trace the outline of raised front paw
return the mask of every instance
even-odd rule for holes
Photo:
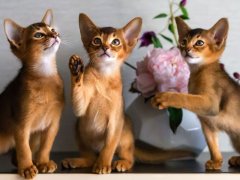
[[[221,160],[208,160],[205,164],[206,171],[207,170],[220,170],[222,166],[223,161]]]
[[[164,92],[162,93],[158,93],[151,99],[151,103],[153,107],[160,109],[163,109],[169,107],[172,94],[173,93],[168,92]]]
[[[32,179],[38,174],[38,170],[35,165],[31,165],[30,167],[24,168],[19,168],[18,171],[19,175],[23,177],[25,179]]]
[[[230,158],[228,162],[231,167],[240,167],[240,156],[234,156]]]
[[[111,173],[112,169],[111,164],[107,164],[98,162],[97,161],[93,167],[93,173],[100,174],[107,174]]]
[[[52,173],[56,171],[57,167],[57,165],[54,161],[50,160],[49,162],[45,163],[43,163],[37,164],[37,168],[40,173]]]
[[[78,76],[83,73],[84,69],[84,65],[83,62],[80,57],[76,55],[72,55],[69,60],[69,68],[70,70],[72,75],[74,76]]]

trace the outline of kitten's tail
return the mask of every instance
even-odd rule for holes
[[[192,152],[187,150],[175,149],[161,149],[153,147],[149,148],[139,147],[136,145],[134,154],[135,158],[136,161],[139,162],[151,164],[158,164],[163,163],[167,161],[172,160],[183,158],[192,158],[196,155]]]

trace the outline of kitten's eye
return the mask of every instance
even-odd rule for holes
[[[180,44],[180,46],[185,47],[187,43],[187,40],[185,38]]]
[[[95,39],[94,37],[93,44],[93,45],[97,45],[98,46],[102,44],[102,42],[100,38],[96,37]]]
[[[51,32],[56,32],[55,29],[51,29]]]
[[[114,39],[111,44],[115,46],[119,46],[120,44],[120,40],[118,39]]]
[[[197,46],[203,46],[204,44],[205,43],[201,40],[199,40],[194,44]]]
[[[40,38],[44,37],[44,34],[42,33],[38,33],[40,32],[34,34],[35,39],[36,38]]]

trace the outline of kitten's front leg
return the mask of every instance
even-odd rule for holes
[[[115,119],[110,119],[109,121],[105,143],[105,144],[99,155],[99,156],[93,168],[93,172],[99,174],[106,174],[111,173],[112,169],[112,162],[113,156],[116,151],[116,149],[119,144],[121,134],[122,130],[122,123],[117,123]]]
[[[84,64],[83,63],[81,59],[78,55],[72,55],[69,60],[69,67],[71,74],[72,85],[74,86],[78,85],[76,86],[81,86],[83,81]]]
[[[76,55],[72,55],[69,60],[69,67],[71,74],[71,78],[72,88],[71,86],[72,92],[72,101],[74,112],[74,114],[78,117],[84,114],[85,114],[89,102],[92,96],[91,92],[91,86],[86,83],[84,83],[84,66],[82,61],[80,57]]]
[[[164,109],[170,107],[176,107],[176,104],[173,102],[176,101],[176,94],[169,92],[164,92],[162,93],[158,93],[152,98],[151,102],[153,107],[155,107],[159,109]],[[182,108],[181,106],[180,108]]]
[[[17,162],[18,168],[18,172],[20,175],[21,176],[26,179],[31,179],[35,177],[37,175],[38,171],[35,165],[33,164],[32,159],[32,154],[29,143],[30,135],[30,128],[28,127],[23,127],[17,129],[14,135],[15,142],[16,144]]]
[[[46,129],[41,132],[41,137],[40,146],[39,150],[36,155],[36,164],[39,171],[39,172],[44,173],[54,173],[57,168],[57,164],[52,160],[50,160],[50,152],[59,128],[59,123],[63,107],[63,103],[58,103],[60,104],[55,104],[53,108],[51,108],[50,113],[46,118],[51,120],[52,121],[50,125]]]
[[[160,93],[157,93],[151,102],[153,106],[159,109],[163,109],[168,107],[183,108],[187,109],[199,115],[203,116],[208,115],[210,116],[215,115],[219,113],[219,97],[212,95],[211,97],[207,95],[199,95],[187,94],[172,92],[164,92]]]
[[[202,127],[206,141],[207,142],[211,157],[211,159],[206,162],[205,165],[206,170],[217,170],[221,169],[223,161],[223,159],[221,153],[219,149],[218,140],[217,131],[214,129],[209,127],[205,122],[209,121],[210,120],[202,117],[200,117],[199,116]]]

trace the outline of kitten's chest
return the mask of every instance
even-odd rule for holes
[[[30,83],[28,87],[30,94],[29,92],[29,97],[33,103],[42,104],[50,104],[60,100],[63,95],[63,91],[62,82],[58,79],[54,78],[56,79],[43,80],[37,81],[33,83]]]

